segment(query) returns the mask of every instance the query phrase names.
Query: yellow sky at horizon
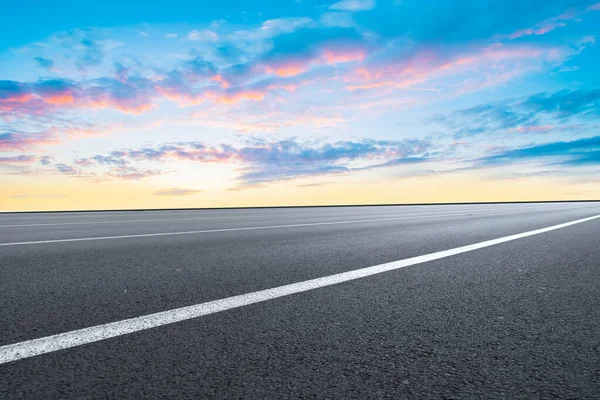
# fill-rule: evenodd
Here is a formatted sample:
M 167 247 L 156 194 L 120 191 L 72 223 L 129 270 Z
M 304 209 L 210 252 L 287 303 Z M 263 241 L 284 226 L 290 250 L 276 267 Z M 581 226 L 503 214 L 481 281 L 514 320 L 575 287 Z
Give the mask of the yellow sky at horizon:
M 474 172 L 433 175 L 420 177 L 388 178 L 382 180 L 361 182 L 331 179 L 320 185 L 295 180 L 240 190 L 205 190 L 182 196 L 159 196 L 152 193 L 162 188 L 146 183 L 133 184 L 120 181 L 94 182 L 76 181 L 66 178 L 48 180 L 41 178 L 23 183 L 16 179 L 3 186 L 0 202 L 0 211 L 41 211 L 180 208 L 199 208 L 318 205 L 447 203 L 511 201 L 584 200 L 600 200 L 600 185 L 583 182 L 579 183 L 555 177 L 533 177 L 492 180 Z M 200 190 L 192 186 L 186 189 Z

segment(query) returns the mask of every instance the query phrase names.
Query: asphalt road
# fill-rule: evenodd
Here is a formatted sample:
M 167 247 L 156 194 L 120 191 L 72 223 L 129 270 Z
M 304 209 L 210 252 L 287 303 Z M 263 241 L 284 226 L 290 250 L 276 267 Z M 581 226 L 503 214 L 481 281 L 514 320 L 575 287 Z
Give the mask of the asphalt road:
M 600 203 L 463 205 L 74 213 L 0 214 L 0 399 L 132 398 L 600 398 L 600 218 L 467 251 L 462 247 L 600 215 Z M 22 353 L 2 361 L 15 343 L 29 348 L 41 338 L 51 347 L 60 341 L 62 348 L 32 356 Z M 166 315 L 182 315 L 182 307 L 207 307 L 206 315 L 168 323 Z M 392 265 L 388 271 L 336 283 L 332 275 L 345 277 L 381 265 Z M 148 327 L 131 318 L 162 312 Z M 91 327 L 110 338 L 102 340 L 81 329 Z M 266 294 L 256 304 L 243 303 L 257 292 Z M 416 258 L 405 266 L 389 262 Z M 454 256 L 437 252 L 461 248 Z M 438 253 L 438 260 L 418 257 Z M 289 284 L 299 292 L 284 292 Z M 68 333 L 63 341 L 54 335 Z

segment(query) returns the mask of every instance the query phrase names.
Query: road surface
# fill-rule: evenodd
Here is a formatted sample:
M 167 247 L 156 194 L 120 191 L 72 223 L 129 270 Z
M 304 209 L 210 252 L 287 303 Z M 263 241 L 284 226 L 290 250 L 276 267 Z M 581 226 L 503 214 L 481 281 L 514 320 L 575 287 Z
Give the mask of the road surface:
M 600 392 L 600 217 L 600 203 L 546 203 L 415 206 L 354 207 L 15 214 L 0 214 L 0 398 L 14 399 L 117 398 L 539 398 L 596 398 Z

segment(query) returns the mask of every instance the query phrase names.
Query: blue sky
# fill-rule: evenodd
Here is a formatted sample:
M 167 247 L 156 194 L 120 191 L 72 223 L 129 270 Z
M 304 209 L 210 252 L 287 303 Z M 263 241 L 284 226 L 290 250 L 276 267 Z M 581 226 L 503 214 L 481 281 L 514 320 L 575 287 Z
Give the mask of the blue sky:
M 168 4 L 107 2 L 88 4 L 64 1 L 28 3 L 12 2 L 4 6 L 11 18 L 0 29 L 0 178 L 8 190 L 1 203 L 4 209 L 95 208 L 96 203 L 76 193 L 131 193 L 114 197 L 113 207 L 159 202 L 169 206 L 204 205 L 255 205 L 346 201 L 342 192 L 362 194 L 365 183 L 381 189 L 381 201 L 508 200 L 598 197 L 598 134 L 600 111 L 599 49 L 596 43 L 600 16 L 600 3 L 592 1 L 508 1 L 504 2 L 377 0 L 223 2 L 216 4 L 176 0 Z M 443 181 L 462 181 L 469 190 L 447 187 L 437 192 L 426 189 Z M 477 184 L 498 187 L 478 196 Z M 53 199 L 50 205 L 38 203 L 43 196 Z M 368 201 L 379 202 L 375 189 Z

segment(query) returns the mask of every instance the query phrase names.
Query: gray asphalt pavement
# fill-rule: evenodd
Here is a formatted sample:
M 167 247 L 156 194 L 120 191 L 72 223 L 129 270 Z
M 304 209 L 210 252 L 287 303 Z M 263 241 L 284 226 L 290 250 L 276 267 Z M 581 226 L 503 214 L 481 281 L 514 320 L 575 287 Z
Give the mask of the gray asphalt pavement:
M 0 399 L 118 398 L 600 398 L 600 218 L 555 230 L 375 275 L 94 342 L 0 364 Z M 428 254 L 600 215 L 600 203 L 546 203 L 542 204 L 505 204 L 267 209 L 8 214 L 0 214 L 0 347 L 12 344 L 323 277 Z

